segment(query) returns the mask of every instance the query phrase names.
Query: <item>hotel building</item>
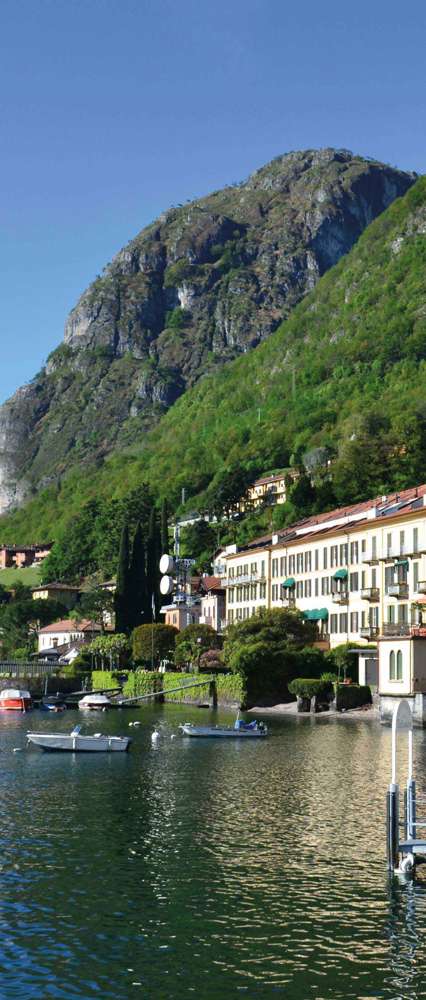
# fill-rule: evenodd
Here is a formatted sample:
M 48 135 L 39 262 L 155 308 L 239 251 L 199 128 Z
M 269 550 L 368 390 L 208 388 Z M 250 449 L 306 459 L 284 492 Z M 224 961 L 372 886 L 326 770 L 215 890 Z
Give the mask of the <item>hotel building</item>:
M 249 617 L 261 608 L 296 607 L 309 618 L 316 620 L 324 646 L 345 643 L 371 643 L 382 637 L 422 635 L 422 609 L 426 609 L 426 485 L 414 488 L 304 519 L 272 535 L 263 536 L 241 548 L 230 546 L 220 555 L 223 566 L 223 585 L 226 590 L 226 616 L 224 625 Z

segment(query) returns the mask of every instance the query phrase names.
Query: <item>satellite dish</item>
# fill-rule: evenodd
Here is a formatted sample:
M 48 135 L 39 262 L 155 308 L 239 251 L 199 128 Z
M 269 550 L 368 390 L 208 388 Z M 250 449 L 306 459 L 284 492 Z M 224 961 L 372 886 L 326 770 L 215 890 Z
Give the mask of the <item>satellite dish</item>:
M 163 554 L 160 559 L 159 566 L 160 572 L 163 574 L 171 574 L 175 573 L 175 563 L 173 557 L 168 554 Z
M 160 584 L 160 591 L 163 596 L 171 594 L 173 590 L 174 586 L 174 581 L 172 577 L 168 575 L 164 575 L 161 579 Z

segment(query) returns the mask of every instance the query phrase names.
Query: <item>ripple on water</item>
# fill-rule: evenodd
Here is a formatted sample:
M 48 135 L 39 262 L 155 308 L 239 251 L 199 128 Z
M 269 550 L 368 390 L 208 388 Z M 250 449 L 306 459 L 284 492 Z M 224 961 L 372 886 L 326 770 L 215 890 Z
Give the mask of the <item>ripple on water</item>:
M 414 886 L 388 882 L 383 859 L 384 794 L 389 777 L 390 732 L 366 723 L 271 721 L 272 739 L 249 745 L 169 739 L 184 715 L 177 706 L 102 717 L 102 728 L 119 733 L 133 717 L 143 720 L 141 728 L 132 730 L 134 744 L 129 755 L 91 757 L 12 753 L 13 747 L 23 743 L 27 719 L 0 720 L 1 773 L 0 866 L 1 997 L 124 1000 L 128 997 L 181 998 L 194 992 L 203 998 L 288 996 L 291 1000 L 374 997 L 407 1000 L 426 995 L 426 888 L 420 877 Z M 158 747 L 152 748 L 149 734 L 160 712 L 164 723 Z M 417 760 L 426 764 L 426 744 L 421 733 L 416 738 Z M 69 720 L 59 719 L 53 728 L 69 729 Z M 184 709 L 185 718 L 199 718 L 197 711 Z M 87 724 L 99 729 L 99 719 Z

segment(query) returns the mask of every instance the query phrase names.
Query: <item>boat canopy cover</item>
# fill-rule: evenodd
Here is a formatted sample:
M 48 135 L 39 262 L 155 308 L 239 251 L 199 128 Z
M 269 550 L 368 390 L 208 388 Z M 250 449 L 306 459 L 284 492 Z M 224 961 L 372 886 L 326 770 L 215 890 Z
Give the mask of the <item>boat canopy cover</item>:
M 295 580 L 293 577 L 289 577 L 282 583 L 281 587 L 285 589 L 289 589 L 294 588 L 295 584 Z
M 328 619 L 329 613 L 327 608 L 321 608 L 319 609 L 313 609 L 303 612 L 305 619 L 316 621 L 324 621 Z
M 31 697 L 29 690 L 19 689 L 5 689 L 0 692 L 0 700 L 19 699 L 30 699 Z
M 80 700 L 80 704 L 95 704 L 93 703 L 100 704 L 110 704 L 110 700 L 106 695 L 102 694 L 90 694 L 85 696 Z
M 348 575 L 348 571 L 346 568 L 337 569 L 333 576 L 333 579 L 338 580 L 340 579 L 343 580 L 347 579 Z

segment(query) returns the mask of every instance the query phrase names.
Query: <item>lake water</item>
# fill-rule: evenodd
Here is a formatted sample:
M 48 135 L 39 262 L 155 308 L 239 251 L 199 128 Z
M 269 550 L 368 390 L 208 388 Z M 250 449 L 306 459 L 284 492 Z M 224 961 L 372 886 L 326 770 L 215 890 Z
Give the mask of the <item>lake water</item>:
M 158 706 L 88 718 L 88 729 L 133 734 L 134 742 L 128 755 L 48 755 L 35 750 L 13 753 L 13 747 L 24 746 L 26 728 L 70 731 L 77 713 L 56 717 L 36 712 L 29 716 L 3 715 L 0 720 L 0 997 L 9 998 L 126 1000 L 130 998 L 265 998 L 277 996 L 297 1000 L 335 998 L 414 998 L 426 996 L 426 875 L 404 885 L 387 876 L 384 853 L 385 793 L 390 771 L 390 731 L 373 722 L 326 718 L 270 719 L 271 739 L 244 743 L 169 739 L 180 721 L 208 719 L 211 713 L 191 708 Z M 426 792 L 426 740 L 420 732 L 415 737 L 416 770 L 421 791 Z M 154 748 L 149 740 L 153 721 L 161 721 L 162 740 Z M 141 729 L 127 728 L 135 717 L 142 721 Z M 217 718 L 231 720 L 223 711 Z

